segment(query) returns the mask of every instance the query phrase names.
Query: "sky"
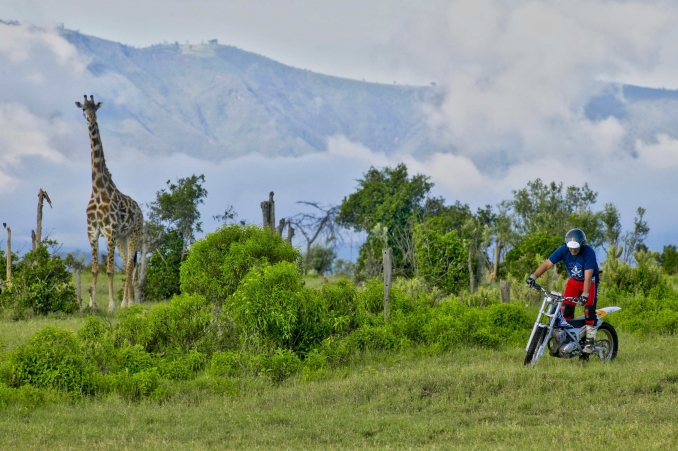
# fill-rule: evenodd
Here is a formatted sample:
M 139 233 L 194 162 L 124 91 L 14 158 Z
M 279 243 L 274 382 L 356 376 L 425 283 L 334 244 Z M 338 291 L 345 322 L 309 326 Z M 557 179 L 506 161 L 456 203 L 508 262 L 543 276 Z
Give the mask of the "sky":
M 83 212 L 89 198 L 89 145 L 80 114 L 72 104 L 85 92 L 97 92 L 115 102 L 129 95 L 112 76 L 97 77 L 86 71 L 87 60 L 53 31 L 59 24 L 83 33 L 139 47 L 165 42 L 196 43 L 212 39 L 272 58 L 285 64 L 327 74 L 373 82 L 441 86 L 446 94 L 443 104 L 426 111 L 431 132 L 454 151 L 416 159 L 408 155 L 384 155 L 339 136 L 328 138 L 326 153 L 296 157 L 265 158 L 256 154 L 215 164 L 180 154 L 160 160 L 132 147 L 106 157 L 117 186 L 142 204 L 150 202 L 166 180 L 204 172 L 209 194 L 201 211 L 206 232 L 217 227 L 212 218 L 230 203 L 244 221 L 260 222 L 259 203 L 275 190 L 278 218 L 300 212 L 299 199 L 335 205 L 356 189 L 356 180 L 372 165 L 379 167 L 405 162 L 412 173 L 426 173 L 435 184 L 434 194 L 471 204 L 472 208 L 501 201 L 536 178 L 590 187 L 599 193 L 598 207 L 611 201 L 621 209 L 623 227 L 630 228 L 637 206 L 644 206 L 651 231 L 647 243 L 656 250 L 669 243 L 678 244 L 678 196 L 673 195 L 678 187 L 678 139 L 668 133 L 658 133 L 650 140 L 629 140 L 632 126 L 611 117 L 593 121 L 584 116 L 584 108 L 605 82 L 678 90 L 678 4 L 671 1 L 631 1 L 579 0 L 561 1 L 429 0 L 422 2 L 395 0 L 332 1 L 292 0 L 178 1 L 118 0 L 114 2 L 7 0 L 0 1 L 0 20 L 19 20 L 21 27 L 0 26 L 0 134 L 0 221 L 12 224 L 15 246 L 26 247 L 34 221 L 38 188 L 47 189 L 55 208 L 44 212 L 44 229 L 60 242 L 88 251 Z M 497 168 L 476 165 L 480 161 L 499 161 Z

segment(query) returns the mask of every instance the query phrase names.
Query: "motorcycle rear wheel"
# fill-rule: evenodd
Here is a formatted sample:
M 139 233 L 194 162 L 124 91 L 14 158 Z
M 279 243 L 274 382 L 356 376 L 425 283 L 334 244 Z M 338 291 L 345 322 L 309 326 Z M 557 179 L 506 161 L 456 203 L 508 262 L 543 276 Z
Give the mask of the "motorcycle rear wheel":
M 604 348 L 602 360 L 607 361 L 613 360 L 616 356 L 618 351 L 618 337 L 615 328 L 607 323 L 603 322 L 598 328 L 596 335 L 596 342 L 595 346 Z M 597 356 L 597 353 L 593 354 Z
M 543 342 L 546 335 L 546 327 L 538 327 L 533 336 L 528 347 L 524 361 L 524 365 L 528 365 L 532 363 L 533 358 L 537 350 Z

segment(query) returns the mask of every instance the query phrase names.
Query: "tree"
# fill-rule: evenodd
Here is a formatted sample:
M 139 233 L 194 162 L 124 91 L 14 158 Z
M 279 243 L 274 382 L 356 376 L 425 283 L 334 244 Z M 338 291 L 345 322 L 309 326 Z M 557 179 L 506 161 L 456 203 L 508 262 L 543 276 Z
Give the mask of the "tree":
M 604 229 L 603 233 L 604 241 L 607 245 L 606 248 L 606 252 L 613 247 L 617 247 L 620 241 L 622 228 L 620 220 L 620 215 L 616 207 L 611 203 L 605 204 L 604 209 L 601 214 L 601 219 Z
M 637 215 L 634 219 L 634 227 L 633 231 L 627 231 L 624 236 L 623 240 L 625 244 L 624 255 L 624 261 L 630 264 L 633 258 L 633 254 L 639 246 L 644 245 L 644 241 L 648 236 L 650 229 L 647 223 L 644 219 L 645 209 L 639 206 L 637 210 Z
M 214 215 L 213 218 L 216 221 L 222 222 L 224 224 L 228 224 L 234 222 L 238 215 L 233 206 L 229 204 L 225 209 L 224 214 Z M 240 221 L 240 225 L 245 225 L 244 221 Z
M 139 287 L 140 297 L 148 296 L 155 300 L 165 299 L 179 293 L 181 264 L 186 258 L 189 245 L 195 241 L 195 232 L 202 232 L 198 206 L 204 202 L 207 192 L 202 185 L 205 180 L 204 175 L 178 179 L 176 183 L 167 182 L 167 188 L 156 192 L 156 200 L 149 204 L 149 220 L 144 225 L 142 257 L 139 267 Z M 214 218 L 226 221 L 235 218 L 235 213 L 231 207 L 226 209 L 225 214 Z
M 600 216 L 592 212 L 591 208 L 597 198 L 597 193 L 591 190 L 585 182 L 583 187 L 570 186 L 565 189 L 562 183 L 558 184 L 552 182 L 548 185 L 543 183 L 540 179 L 528 182 L 527 187 L 517 191 L 513 191 L 514 198 L 510 203 L 514 218 L 514 226 L 519 234 L 524 236 L 536 233 L 546 233 L 556 236 L 564 236 L 567 230 L 576 227 L 582 228 L 587 235 L 587 242 L 595 248 L 602 243 L 602 231 Z
M 175 229 L 183 236 L 183 244 L 181 254 L 181 262 L 185 259 L 189 245 L 195 241 L 195 232 L 202 232 L 202 226 L 198 205 L 204 203 L 204 199 L 208 194 L 202 185 L 205 181 L 204 174 L 199 176 L 193 175 L 189 177 L 177 179 L 177 183 L 166 182 L 167 188 L 157 192 L 155 201 L 149 204 L 150 210 L 149 221 L 161 225 L 166 229 Z
M 674 274 L 678 273 L 678 247 L 675 245 L 665 245 L 659 259 L 660 264 L 663 270 L 668 274 Z
M 539 256 L 540 260 L 548 258 L 554 250 L 563 244 L 562 237 L 542 232 L 537 232 L 526 236 L 522 240 L 520 244 L 507 252 L 504 262 L 510 274 L 518 278 L 523 278 L 535 270 L 536 257 Z
M 314 207 L 318 213 L 300 213 L 289 219 L 289 223 L 295 226 L 301 233 L 306 241 L 305 264 L 306 268 L 312 268 L 309 263 L 312 256 L 311 248 L 318 238 L 323 237 L 326 244 L 335 244 L 338 240 L 342 240 L 341 232 L 336 220 L 340 207 L 335 205 L 324 206 L 316 202 L 298 201 L 297 203 Z
M 367 239 L 360 251 L 356 276 L 373 272 L 371 269 L 381 260 L 381 250 L 383 246 L 374 235 L 375 226 L 386 227 L 386 247 L 393 247 L 393 256 L 394 274 L 408 275 L 413 273 L 412 244 L 413 225 L 425 214 L 425 199 L 433 185 L 427 176 L 419 174 L 409 178 L 406 166 L 402 163 L 393 168 L 387 167 L 380 171 L 372 167 L 364 174 L 364 178 L 359 180 L 358 191 L 343 199 L 336 221 L 341 226 L 367 232 Z
M 429 221 L 415 226 L 414 240 L 415 244 L 415 257 L 417 269 L 417 274 L 429 283 L 440 288 L 447 293 L 456 293 L 468 283 L 470 273 L 466 270 L 467 252 L 463 243 L 455 230 L 444 233 L 436 221 Z
M 472 216 L 466 220 L 460 231 L 466 247 L 468 260 L 469 288 L 472 293 L 479 284 L 482 276 L 482 269 L 488 259 L 485 252 L 487 247 L 491 241 L 490 235 L 491 227 L 496 220 L 496 216 L 492 211 L 492 207 L 488 205 L 483 209 L 479 208 L 476 215 Z
M 180 294 L 180 274 L 182 249 L 184 244 L 184 240 L 181 234 L 178 230 L 172 229 L 165 233 L 160 237 L 152 254 L 148 261 L 146 280 L 146 284 L 144 292 L 146 297 L 153 301 L 157 301 L 169 299 L 175 295 Z
M 403 227 L 412 216 L 422 210 L 426 196 L 433 186 L 428 177 L 420 174 L 409 178 L 406 166 L 402 163 L 393 168 L 387 167 L 380 171 L 372 167 L 368 170 L 363 179 L 358 180 L 359 186 L 356 192 L 343 199 L 337 219 L 340 225 L 369 233 L 378 222 L 391 230 L 398 225 Z
M 310 250 L 310 259 L 308 255 L 307 258 L 309 268 L 315 270 L 318 275 L 324 276 L 326 272 L 330 269 L 336 255 L 335 251 L 331 248 L 315 245 Z

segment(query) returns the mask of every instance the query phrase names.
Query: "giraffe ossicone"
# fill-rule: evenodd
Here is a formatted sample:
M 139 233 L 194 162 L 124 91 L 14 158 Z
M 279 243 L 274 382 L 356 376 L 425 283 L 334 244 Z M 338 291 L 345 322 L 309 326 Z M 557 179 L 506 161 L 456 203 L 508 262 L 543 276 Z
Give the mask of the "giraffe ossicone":
M 92 250 L 92 283 L 89 306 L 96 309 L 96 285 L 99 268 L 98 253 L 98 239 L 103 234 L 107 244 L 107 260 L 106 271 L 108 276 L 109 296 L 109 311 L 114 310 L 115 304 L 113 288 L 114 258 L 116 245 L 124 264 L 126 277 L 123 294 L 122 307 L 130 306 L 134 302 L 132 282 L 136 261 L 136 254 L 141 244 L 143 225 L 143 214 L 137 202 L 130 197 L 120 192 L 115 185 L 106 164 L 95 111 L 102 107 L 102 102 L 95 103 L 93 95 L 88 100 L 85 94 L 84 103 L 75 102 L 76 106 L 82 110 L 88 125 L 91 149 L 92 185 L 91 197 L 87 209 L 88 236 Z

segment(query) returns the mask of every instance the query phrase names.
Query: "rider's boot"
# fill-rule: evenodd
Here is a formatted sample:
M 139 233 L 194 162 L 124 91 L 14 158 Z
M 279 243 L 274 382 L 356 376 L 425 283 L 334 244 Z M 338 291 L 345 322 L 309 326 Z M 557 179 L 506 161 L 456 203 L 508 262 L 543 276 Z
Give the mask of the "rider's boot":
M 582 351 L 586 354 L 591 354 L 594 352 L 594 348 L 595 340 L 597 329 L 594 325 L 586 325 L 586 339 L 585 346 Z

